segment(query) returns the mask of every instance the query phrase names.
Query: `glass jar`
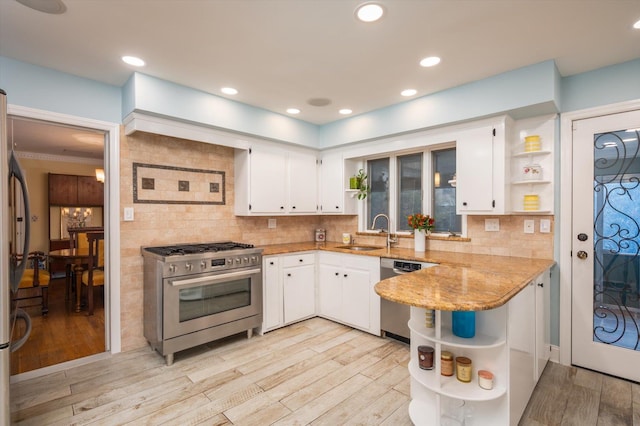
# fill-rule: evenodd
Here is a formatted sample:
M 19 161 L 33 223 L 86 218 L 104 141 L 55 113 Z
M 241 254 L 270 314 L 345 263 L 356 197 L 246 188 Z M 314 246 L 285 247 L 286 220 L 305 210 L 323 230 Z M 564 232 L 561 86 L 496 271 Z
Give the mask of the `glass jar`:
M 493 387 L 493 375 L 490 371 L 484 370 L 479 370 L 477 374 L 478 376 L 478 383 L 480 387 L 487 390 L 491 390 Z
M 430 346 L 419 346 L 418 351 L 419 367 L 424 370 L 429 370 L 433 369 L 433 364 L 434 348 Z
M 456 358 L 456 376 L 458 380 L 462 382 L 467 383 L 471 382 L 472 363 L 471 359 L 461 356 Z
M 446 376 L 453 376 L 454 372 L 454 365 L 453 354 L 448 351 L 441 351 L 441 375 Z

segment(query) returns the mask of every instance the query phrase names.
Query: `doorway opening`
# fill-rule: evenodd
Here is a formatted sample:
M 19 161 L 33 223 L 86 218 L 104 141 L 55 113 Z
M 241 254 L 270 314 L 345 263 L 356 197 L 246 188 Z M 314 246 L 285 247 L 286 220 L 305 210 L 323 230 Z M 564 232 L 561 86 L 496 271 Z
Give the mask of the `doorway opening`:
M 108 300 L 109 282 L 105 279 L 105 287 L 94 292 L 94 314 L 89 316 L 86 309 L 76 310 L 75 299 L 83 292 L 81 282 L 76 280 L 72 269 L 55 263 L 49 254 L 69 249 L 71 244 L 68 231 L 71 227 L 104 228 L 108 220 L 109 196 L 96 176 L 96 170 L 106 170 L 109 164 L 105 161 L 110 131 L 10 114 L 7 121 L 8 138 L 26 176 L 32 215 L 23 219 L 31 221 L 31 236 L 30 251 L 39 251 L 45 254 L 46 260 L 43 265 L 50 273 L 51 278 L 48 288 L 48 311 L 45 316 L 40 306 L 24 307 L 32 319 L 31 335 L 25 344 L 11 355 L 10 374 L 14 376 L 50 367 L 109 351 Z M 83 192 L 77 187 L 73 190 L 68 182 L 50 184 L 50 178 L 54 175 L 80 179 L 84 183 L 82 188 L 89 187 L 94 199 L 78 197 Z M 76 199 L 61 200 L 55 196 L 56 191 L 73 195 Z M 13 332 L 13 339 L 21 336 L 25 331 L 19 322 Z M 105 248 L 109 245 L 107 232 L 105 238 Z M 108 254 L 104 266 L 108 270 Z M 78 211 L 82 217 L 75 216 Z

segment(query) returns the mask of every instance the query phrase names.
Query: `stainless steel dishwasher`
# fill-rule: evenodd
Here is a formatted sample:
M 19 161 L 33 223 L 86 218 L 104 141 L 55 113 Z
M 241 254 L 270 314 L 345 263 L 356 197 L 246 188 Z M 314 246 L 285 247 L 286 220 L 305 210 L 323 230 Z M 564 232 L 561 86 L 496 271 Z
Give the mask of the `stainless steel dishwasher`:
M 389 301 L 385 299 L 381 299 L 381 329 L 383 336 L 387 336 L 408 343 L 410 338 L 410 333 L 408 323 L 410 316 L 410 306 Z M 433 263 L 400 260 L 388 258 L 381 258 L 380 263 L 380 278 L 381 280 L 403 274 L 414 272 L 428 267 L 437 266 L 437 264 Z

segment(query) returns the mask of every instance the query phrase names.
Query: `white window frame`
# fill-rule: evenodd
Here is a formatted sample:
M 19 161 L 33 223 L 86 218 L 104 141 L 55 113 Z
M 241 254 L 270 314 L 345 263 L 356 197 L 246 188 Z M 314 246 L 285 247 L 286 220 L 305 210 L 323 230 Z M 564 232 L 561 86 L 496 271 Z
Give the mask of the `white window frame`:
M 398 199 L 397 199 L 399 187 L 398 176 L 398 157 L 416 154 L 422 154 L 423 167 L 422 188 L 423 193 L 421 211 L 424 214 L 432 215 L 433 191 L 433 161 L 432 152 L 447 149 L 456 148 L 457 143 L 454 141 L 445 143 L 417 147 L 413 149 L 385 153 L 363 158 L 364 166 L 365 170 L 368 170 L 368 161 L 389 158 L 389 211 L 388 215 L 390 220 L 389 232 L 393 234 L 404 235 L 412 235 L 410 231 L 398 231 L 398 226 L 399 220 L 406 221 L 406 218 L 398 218 Z M 360 221 L 359 232 L 364 232 L 374 234 L 379 232 L 376 230 L 372 230 L 367 227 L 368 223 L 368 202 L 364 202 Z M 462 215 L 461 222 L 461 236 L 466 236 L 467 232 L 467 215 Z M 436 236 L 449 236 L 449 233 L 432 233 Z

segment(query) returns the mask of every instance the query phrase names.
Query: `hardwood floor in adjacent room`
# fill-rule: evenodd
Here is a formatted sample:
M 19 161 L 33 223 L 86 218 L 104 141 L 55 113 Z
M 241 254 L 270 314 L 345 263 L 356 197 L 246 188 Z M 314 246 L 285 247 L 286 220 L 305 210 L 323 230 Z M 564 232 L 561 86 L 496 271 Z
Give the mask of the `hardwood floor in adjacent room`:
M 147 348 L 119 354 L 88 364 L 13 384 L 11 388 L 12 423 L 30 425 L 100 424 L 239 425 L 411 425 L 408 413 L 410 389 L 407 363 L 410 357 L 408 345 L 370 335 L 324 319 L 315 318 L 248 339 L 242 334 L 177 353 L 173 366 L 166 366 L 163 357 Z M 640 385 L 575 368 L 550 363 L 545 371 L 525 413 L 520 425 L 640 425 Z
M 65 278 L 59 278 L 51 280 L 49 287 L 49 311 L 47 316 L 42 316 L 40 306 L 34 306 L 24 309 L 29 313 L 32 323 L 32 329 L 30 337 L 22 347 L 11 354 L 11 374 L 14 375 L 105 352 L 105 332 L 103 298 L 100 287 L 96 291 L 94 315 L 88 316 L 86 310 L 75 313 L 75 299 L 71 301 L 65 301 Z M 19 320 L 14 331 L 14 336 L 22 336 L 25 330 L 25 324 Z

